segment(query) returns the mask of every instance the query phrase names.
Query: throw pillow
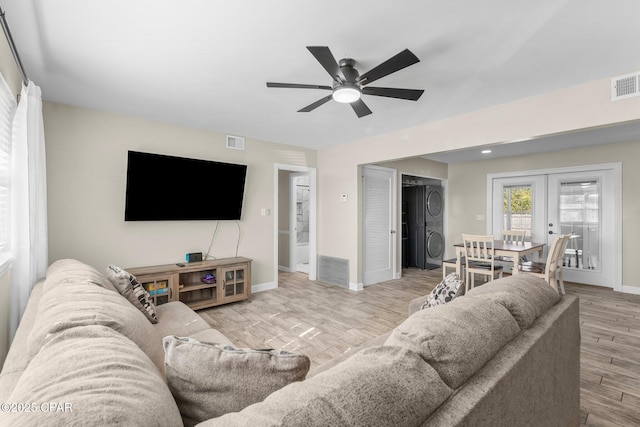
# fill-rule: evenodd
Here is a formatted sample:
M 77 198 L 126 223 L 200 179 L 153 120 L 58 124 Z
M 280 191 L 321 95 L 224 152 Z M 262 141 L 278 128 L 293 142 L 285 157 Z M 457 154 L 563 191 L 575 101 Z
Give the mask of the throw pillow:
M 210 418 L 218 417 L 226 413 L 239 411 L 254 403 L 260 402 L 273 392 L 293 382 L 304 380 L 311 363 L 307 356 L 274 349 L 257 350 L 247 349 L 238 349 L 228 345 L 202 342 L 188 337 L 167 336 L 163 340 L 165 352 L 165 366 L 167 383 L 182 415 L 185 426 L 192 426 Z
M 432 291 L 427 297 L 424 303 L 422 304 L 421 309 L 429 308 L 432 307 L 449 302 L 455 298 L 462 289 L 462 282 L 458 274 L 454 273 L 451 273 L 444 278 Z
M 154 324 L 158 322 L 156 310 L 149 294 L 133 275 L 122 269 L 110 264 L 107 268 L 107 277 L 118 291 L 122 295 L 145 315 L 150 322 Z

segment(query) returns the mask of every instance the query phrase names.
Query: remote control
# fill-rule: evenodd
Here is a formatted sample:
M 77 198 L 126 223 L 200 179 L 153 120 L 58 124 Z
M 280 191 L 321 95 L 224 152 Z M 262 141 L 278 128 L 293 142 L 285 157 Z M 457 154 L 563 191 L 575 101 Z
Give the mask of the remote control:
M 180 267 L 184 267 L 186 265 L 183 263 L 176 263 L 176 265 Z

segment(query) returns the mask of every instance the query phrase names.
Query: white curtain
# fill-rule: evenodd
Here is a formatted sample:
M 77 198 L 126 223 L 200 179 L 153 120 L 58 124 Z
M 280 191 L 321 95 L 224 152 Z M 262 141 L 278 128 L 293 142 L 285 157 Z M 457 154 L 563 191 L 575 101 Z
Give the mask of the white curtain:
M 11 198 L 11 245 L 12 259 L 11 292 L 11 310 L 10 327 L 12 340 L 22 316 L 31 290 L 37 280 L 44 277 L 48 264 L 46 170 L 45 148 L 41 92 L 40 88 L 31 82 L 27 86 L 23 85 L 13 124 L 12 137 Z

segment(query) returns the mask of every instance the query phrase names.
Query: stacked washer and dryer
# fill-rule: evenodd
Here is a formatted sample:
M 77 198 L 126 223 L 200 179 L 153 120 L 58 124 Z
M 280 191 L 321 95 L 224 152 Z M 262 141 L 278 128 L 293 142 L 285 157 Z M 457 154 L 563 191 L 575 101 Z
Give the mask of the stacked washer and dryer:
M 428 270 L 442 267 L 445 246 L 443 221 L 444 215 L 444 205 L 443 188 L 440 181 L 432 179 L 418 178 L 413 180 L 408 177 L 403 183 L 403 231 L 406 242 L 403 246 L 403 266 Z

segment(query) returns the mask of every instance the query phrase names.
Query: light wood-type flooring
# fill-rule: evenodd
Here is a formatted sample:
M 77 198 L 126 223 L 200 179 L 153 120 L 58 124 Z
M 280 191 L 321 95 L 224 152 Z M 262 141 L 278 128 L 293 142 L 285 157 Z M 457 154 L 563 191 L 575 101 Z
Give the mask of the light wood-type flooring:
M 355 292 L 318 281 L 309 281 L 307 275 L 302 273 L 280 273 L 279 288 L 254 294 L 249 300 L 199 311 L 200 315 L 212 326 L 219 330 L 239 347 L 252 348 L 278 348 L 307 354 L 314 366 L 324 363 L 348 350 L 392 329 L 406 319 L 408 302 L 414 298 L 428 294 L 443 276 L 440 269 L 426 271 L 408 269 L 403 271 L 401 279 L 368 286 L 361 292 Z M 567 293 L 578 295 L 580 299 L 581 349 L 581 424 L 588 426 L 640 426 L 640 296 L 618 293 L 606 288 L 565 283 Z

